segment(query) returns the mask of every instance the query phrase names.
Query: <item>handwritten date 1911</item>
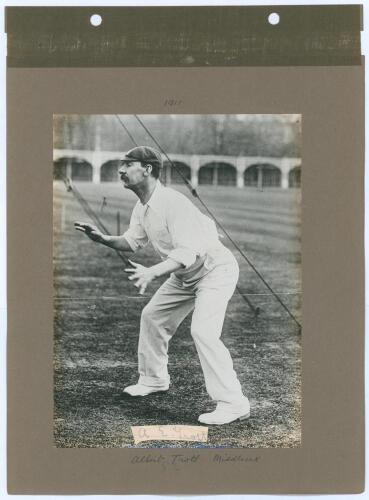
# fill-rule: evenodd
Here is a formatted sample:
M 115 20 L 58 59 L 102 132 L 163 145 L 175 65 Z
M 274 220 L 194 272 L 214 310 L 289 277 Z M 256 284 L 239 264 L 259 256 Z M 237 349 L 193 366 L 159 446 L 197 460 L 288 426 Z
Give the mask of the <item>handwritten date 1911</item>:
M 181 106 L 183 104 L 183 100 L 179 99 L 175 99 L 174 98 L 170 99 L 166 99 L 164 102 L 164 106 L 170 107 Z

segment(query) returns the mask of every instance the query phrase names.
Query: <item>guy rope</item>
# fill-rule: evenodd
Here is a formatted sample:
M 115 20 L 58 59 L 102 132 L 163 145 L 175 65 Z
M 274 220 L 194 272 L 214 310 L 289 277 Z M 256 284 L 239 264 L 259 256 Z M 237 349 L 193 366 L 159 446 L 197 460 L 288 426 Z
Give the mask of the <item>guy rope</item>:
M 273 296 L 296 324 L 301 333 L 301 325 L 294 315 L 283 301 L 278 293 L 274 291 L 272 287 L 250 259 L 230 235 L 224 226 L 219 221 L 200 196 L 196 189 L 177 167 L 142 120 L 138 115 L 134 115 L 138 122 L 155 144 L 158 149 L 168 161 L 172 169 L 176 171 L 188 188 L 191 193 L 199 202 L 215 223 L 250 267 Z M 79 203 L 85 212 L 94 222 L 100 230 L 106 234 L 111 234 L 108 230 L 86 200 L 73 183 L 73 186 L 69 179 L 65 179 L 67 189 L 72 192 Z M 257 319 L 260 313 L 260 308 L 254 305 L 243 291 L 236 284 L 236 290 L 249 307 L 254 316 L 255 322 L 255 329 Z M 115 114 L 116 118 L 136 148 L 138 144 L 118 114 Z M 120 259 L 128 266 L 129 262 L 122 252 L 115 250 Z

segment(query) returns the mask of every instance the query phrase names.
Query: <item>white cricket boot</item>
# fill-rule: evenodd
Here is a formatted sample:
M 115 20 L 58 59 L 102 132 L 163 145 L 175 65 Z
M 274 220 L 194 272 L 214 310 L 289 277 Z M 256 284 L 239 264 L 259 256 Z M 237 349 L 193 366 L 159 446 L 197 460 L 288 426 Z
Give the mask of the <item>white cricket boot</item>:
M 146 396 L 152 393 L 159 392 L 164 392 L 168 390 L 169 389 L 169 385 L 164 387 L 152 387 L 143 385 L 138 383 L 139 384 L 129 386 L 124 389 L 123 392 L 130 395 L 134 397 L 141 396 L 141 397 Z
M 198 420 L 202 423 L 209 425 L 221 425 L 225 424 L 230 423 L 236 420 L 240 420 L 240 421 L 248 419 L 250 416 L 250 404 L 248 398 L 245 396 L 241 402 L 233 403 L 229 403 L 219 402 L 216 408 L 213 412 L 205 413 L 199 416 Z

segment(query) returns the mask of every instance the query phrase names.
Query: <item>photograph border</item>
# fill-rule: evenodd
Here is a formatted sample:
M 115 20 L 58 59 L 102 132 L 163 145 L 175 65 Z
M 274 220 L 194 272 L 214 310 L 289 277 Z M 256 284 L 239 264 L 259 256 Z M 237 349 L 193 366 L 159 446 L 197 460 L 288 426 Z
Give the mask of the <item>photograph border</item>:
M 297 168 L 301 176 L 301 114 L 245 114 L 178 114 L 105 115 L 53 114 L 54 174 L 53 197 L 54 219 L 54 373 L 54 436 L 56 446 L 62 448 L 104 448 L 135 447 L 149 449 L 217 448 L 217 443 L 224 449 L 288 448 L 301 446 L 301 326 L 302 304 L 301 275 L 301 185 L 294 183 L 290 176 Z M 228 248 L 239 264 L 239 277 L 225 315 L 222 339 L 231 356 L 244 393 L 251 401 L 251 420 L 240 425 L 235 417 L 232 425 L 210 426 L 206 442 L 201 444 L 195 439 L 177 439 L 180 425 L 182 435 L 202 435 L 205 426 L 196 419 L 209 405 L 209 396 L 206 392 L 194 340 L 189 340 L 193 350 L 188 351 L 182 334 L 190 332 L 189 313 L 184 327 L 178 326 L 169 349 L 169 372 L 172 376 L 170 391 L 165 397 L 127 398 L 125 387 L 138 380 L 137 362 L 127 371 L 122 372 L 127 358 L 126 345 L 132 346 L 131 356 L 135 356 L 140 328 L 139 318 L 127 326 L 128 311 L 124 313 L 125 328 L 117 327 L 116 321 L 123 318 L 123 309 L 135 308 L 140 315 L 169 276 L 162 276 L 142 298 L 121 271 L 129 265 L 127 259 L 151 266 L 161 262 L 157 252 L 148 244 L 148 250 L 119 254 L 90 243 L 73 230 L 73 221 L 80 220 L 95 224 L 103 233 L 123 235 L 138 199 L 125 189 L 118 177 L 117 159 L 136 144 L 145 144 L 161 152 L 163 165 L 159 177 L 162 185 L 182 194 L 209 219 L 215 220 L 221 248 Z M 268 176 L 267 170 L 254 184 L 246 181 L 246 171 L 257 166 L 273 166 L 279 177 Z M 201 167 L 217 163 L 225 168 L 219 182 L 213 183 L 201 175 Z M 116 365 L 107 370 L 99 367 L 95 350 L 111 331 L 114 348 L 99 353 L 98 358 Z M 70 406 L 84 377 L 82 365 L 88 369 L 89 388 L 80 405 Z M 137 431 L 149 433 L 143 428 L 145 421 L 150 428 L 156 423 L 160 430 L 152 438 L 137 442 Z M 101 398 L 99 384 L 105 385 L 106 403 L 100 402 L 101 415 L 92 416 L 96 398 Z M 264 372 L 263 393 L 269 380 L 273 387 L 263 398 L 257 398 L 258 378 Z M 104 280 L 91 289 L 102 268 L 110 269 Z M 104 419 L 118 419 L 120 435 L 115 424 L 105 429 Z M 72 163 L 76 160 L 82 169 L 73 180 Z M 178 372 L 188 380 L 178 392 Z M 78 420 L 85 411 L 89 412 L 89 425 Z M 78 338 L 75 352 L 68 350 L 68 338 L 74 342 Z M 188 184 L 177 166 L 177 162 L 187 170 Z M 118 415 L 109 406 L 119 401 L 120 408 Z M 218 145 L 219 126 L 226 135 Z M 169 141 L 167 130 L 160 127 L 174 127 Z M 108 431 L 108 436 L 99 438 L 99 430 Z M 227 216 L 227 208 L 232 207 L 233 219 Z M 278 400 L 281 394 L 286 397 L 282 407 Z M 87 263 L 90 275 L 81 273 Z M 94 364 L 88 368 L 90 355 L 94 356 Z M 211 152 L 222 147 L 229 153 Z M 108 277 L 117 274 L 113 286 Z M 85 279 L 85 286 L 79 287 L 79 278 Z M 150 410 L 146 413 L 141 403 L 146 403 Z M 238 224 L 232 228 L 236 211 Z M 172 170 L 167 184 L 167 167 Z M 96 388 L 90 372 L 95 372 Z M 107 130 L 114 136 L 112 145 Z M 238 240 L 248 234 L 247 242 Z M 104 173 L 104 166 L 114 169 Z M 232 141 L 231 152 L 226 140 Z M 108 316 L 102 324 L 101 315 Z M 201 397 L 198 385 L 203 388 Z M 184 367 L 176 369 L 183 361 Z

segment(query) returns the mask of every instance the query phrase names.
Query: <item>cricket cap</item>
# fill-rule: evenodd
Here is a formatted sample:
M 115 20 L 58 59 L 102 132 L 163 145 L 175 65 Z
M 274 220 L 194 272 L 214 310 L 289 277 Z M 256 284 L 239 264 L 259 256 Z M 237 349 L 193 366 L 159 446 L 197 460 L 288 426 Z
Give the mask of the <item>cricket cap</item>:
M 122 161 L 139 161 L 145 163 L 153 163 L 162 168 L 162 158 L 160 152 L 151 147 L 145 146 L 140 146 L 132 149 L 126 153 Z

